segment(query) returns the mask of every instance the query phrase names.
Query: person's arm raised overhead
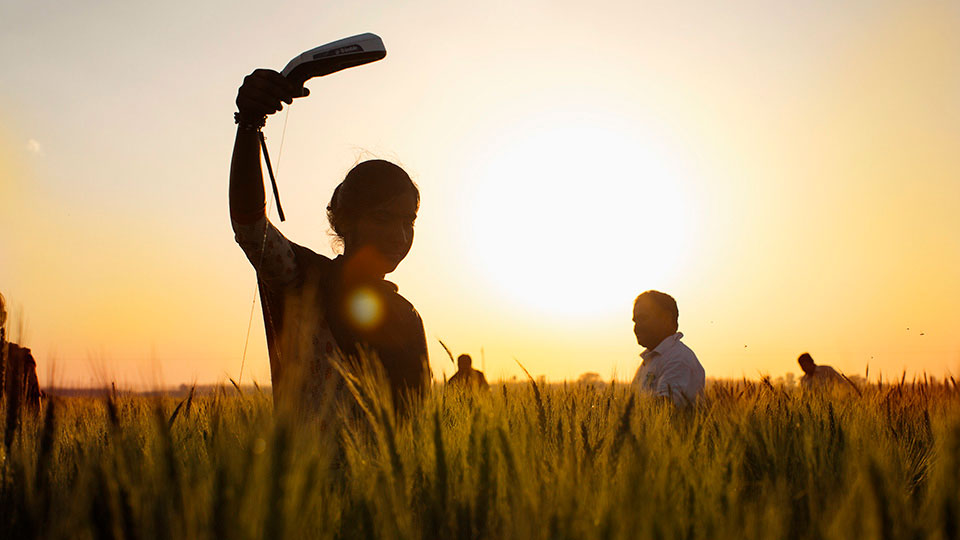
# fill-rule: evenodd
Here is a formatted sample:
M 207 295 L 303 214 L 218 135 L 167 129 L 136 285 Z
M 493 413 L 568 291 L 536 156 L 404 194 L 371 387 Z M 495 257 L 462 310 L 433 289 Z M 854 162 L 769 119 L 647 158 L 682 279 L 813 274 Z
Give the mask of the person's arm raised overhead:
M 293 97 L 307 96 L 307 90 L 292 83 L 274 70 L 258 69 L 246 77 L 238 92 L 236 102 L 238 109 L 235 118 L 238 125 L 231 165 L 229 195 L 231 221 L 239 244 L 258 273 L 258 277 L 269 286 L 281 286 L 293 280 L 296 275 L 296 262 L 290 242 L 265 218 L 265 194 L 260 161 L 260 129 L 266 121 L 266 116 L 280 110 L 283 103 L 291 104 Z
M 259 129 L 265 124 L 266 116 L 281 110 L 284 103 L 291 104 L 294 97 L 306 97 L 309 93 L 308 89 L 291 82 L 276 71 L 265 69 L 257 69 L 245 78 L 238 92 L 236 102 L 238 110 L 236 117 L 238 125 L 231 165 L 229 194 L 231 219 L 239 223 L 252 223 L 264 215 L 265 195 L 260 160 L 260 140 Z

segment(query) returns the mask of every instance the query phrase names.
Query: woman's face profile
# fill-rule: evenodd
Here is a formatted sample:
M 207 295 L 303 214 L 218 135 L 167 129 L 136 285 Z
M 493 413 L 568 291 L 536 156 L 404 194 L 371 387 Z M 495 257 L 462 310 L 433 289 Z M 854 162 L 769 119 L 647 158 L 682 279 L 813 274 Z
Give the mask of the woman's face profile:
M 344 240 L 344 251 L 346 255 L 366 253 L 368 255 L 374 255 L 376 270 L 385 274 L 392 272 L 408 253 L 412 246 L 415 219 L 417 214 L 418 202 L 414 191 L 408 191 L 360 213 Z

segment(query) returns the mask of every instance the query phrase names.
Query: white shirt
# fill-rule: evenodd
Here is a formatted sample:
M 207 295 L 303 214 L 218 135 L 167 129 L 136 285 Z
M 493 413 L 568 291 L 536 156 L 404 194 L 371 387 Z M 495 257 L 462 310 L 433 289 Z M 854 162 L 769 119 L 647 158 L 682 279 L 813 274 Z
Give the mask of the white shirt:
M 638 391 L 650 393 L 655 396 L 671 397 L 676 405 L 681 406 L 694 403 L 697 397 L 703 390 L 705 383 L 705 371 L 692 350 L 680 341 L 684 334 L 678 332 L 666 338 L 653 349 L 646 349 L 640 355 L 643 360 L 635 375 L 632 384 L 638 387 Z
M 820 387 L 824 387 L 842 382 L 844 379 L 835 369 L 827 365 L 816 365 L 813 375 L 805 374 L 801 377 L 800 383 L 802 387 L 807 388 Z

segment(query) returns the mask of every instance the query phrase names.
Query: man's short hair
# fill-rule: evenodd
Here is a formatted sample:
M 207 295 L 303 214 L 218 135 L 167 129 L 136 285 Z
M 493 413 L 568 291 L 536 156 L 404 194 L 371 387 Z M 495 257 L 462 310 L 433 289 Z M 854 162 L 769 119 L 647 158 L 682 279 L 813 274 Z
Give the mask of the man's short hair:
M 468 354 L 460 354 L 457 360 L 458 362 L 458 366 L 466 364 L 468 366 L 472 366 L 472 359 L 470 355 Z
M 673 319 L 674 323 L 678 323 L 679 312 L 676 300 L 668 294 L 654 290 L 649 290 L 638 295 L 634 303 L 635 307 L 642 299 L 651 303 L 656 306 L 666 314 Z
M 812 358 L 812 357 L 809 353 L 805 352 L 798 357 L 798 363 L 802 365 L 806 362 L 808 362 L 811 364 L 815 365 L 815 363 Z

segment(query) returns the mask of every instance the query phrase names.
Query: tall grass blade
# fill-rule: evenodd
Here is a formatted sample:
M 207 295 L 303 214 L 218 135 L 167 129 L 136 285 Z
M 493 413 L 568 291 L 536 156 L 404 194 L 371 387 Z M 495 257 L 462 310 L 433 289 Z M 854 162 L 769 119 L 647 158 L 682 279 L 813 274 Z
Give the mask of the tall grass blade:
M 540 429 L 541 436 L 545 436 L 546 432 L 546 415 L 539 387 L 533 377 L 517 358 L 513 358 L 529 379 L 532 386 L 536 403 L 538 416 L 538 422 Z

